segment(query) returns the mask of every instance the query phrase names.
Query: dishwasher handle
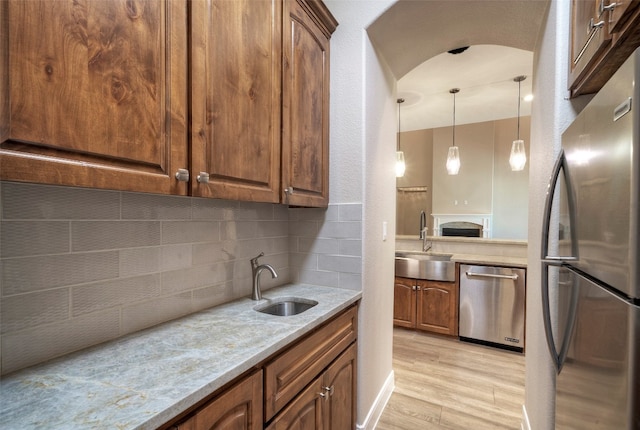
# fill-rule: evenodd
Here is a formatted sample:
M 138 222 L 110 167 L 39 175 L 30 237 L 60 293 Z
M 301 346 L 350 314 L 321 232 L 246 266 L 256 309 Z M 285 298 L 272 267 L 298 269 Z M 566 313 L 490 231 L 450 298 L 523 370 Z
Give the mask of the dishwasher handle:
M 514 280 L 514 281 L 518 279 L 518 275 L 517 274 L 509 275 L 497 274 L 493 274 L 477 273 L 469 271 L 465 272 L 468 277 L 477 277 L 488 278 L 507 279 Z

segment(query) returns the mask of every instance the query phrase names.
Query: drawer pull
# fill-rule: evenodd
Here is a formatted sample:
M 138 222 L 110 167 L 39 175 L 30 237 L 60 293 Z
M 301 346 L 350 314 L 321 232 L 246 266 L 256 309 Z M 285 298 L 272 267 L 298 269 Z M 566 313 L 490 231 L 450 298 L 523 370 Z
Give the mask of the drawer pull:
M 519 279 L 517 274 L 511 275 L 493 274 L 477 273 L 468 271 L 464 273 L 469 277 L 480 277 L 489 278 L 506 279 L 515 280 Z

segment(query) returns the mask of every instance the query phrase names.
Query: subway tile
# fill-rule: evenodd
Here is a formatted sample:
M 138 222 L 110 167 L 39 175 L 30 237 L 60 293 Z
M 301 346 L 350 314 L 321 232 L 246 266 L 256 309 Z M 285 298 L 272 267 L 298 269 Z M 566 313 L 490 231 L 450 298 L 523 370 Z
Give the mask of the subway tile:
M 339 246 L 340 242 L 336 239 L 332 239 L 312 238 L 300 237 L 298 240 L 298 252 L 306 253 L 329 254 L 339 254 Z
M 72 251 L 83 251 L 117 249 L 159 245 L 160 243 L 160 231 L 161 223 L 157 221 L 75 221 L 71 223 L 72 241 Z
M 6 220 L 34 220 L 38 219 L 55 220 L 114 220 L 120 218 L 120 192 L 114 191 L 32 184 L 27 184 L 7 182 L 2 182 L 2 218 Z
M 194 266 L 190 268 L 163 272 L 161 276 L 162 294 L 164 295 L 218 284 L 233 279 L 233 272 L 234 262 L 226 262 L 224 263 L 216 263 L 199 266 Z
M 338 287 L 340 281 L 338 273 L 334 272 L 323 271 L 309 270 L 301 270 L 297 278 L 297 282 L 314 285 L 334 287 Z
M 289 209 L 287 206 L 283 205 L 274 205 L 274 220 L 280 220 L 289 221 Z
M 2 333 L 13 332 L 70 318 L 69 317 L 69 290 L 65 288 L 56 289 L 7 297 L 1 299 L 0 309 L 2 309 L 1 316 L 1 327 Z
M 318 237 L 327 238 L 350 239 L 361 239 L 361 222 L 327 222 L 322 225 L 318 234 Z
M 215 242 L 220 240 L 220 223 L 216 221 L 192 221 L 188 222 L 168 221 L 162 222 L 162 244 L 194 243 L 205 242 Z
M 71 287 L 72 311 L 73 316 L 77 316 L 100 310 L 128 304 L 139 301 L 156 297 L 160 295 L 160 275 L 145 275 L 140 276 Z
M 39 326 L 19 332 L 2 335 L 2 374 L 32 365 L 118 337 L 120 314 L 117 309 L 104 312 L 93 313 L 81 317 L 63 321 L 44 326 Z
M 191 292 L 187 292 L 166 297 L 163 297 L 141 303 L 135 304 L 122 308 L 122 334 L 129 334 L 188 314 L 192 312 L 192 307 Z
M 131 220 L 189 220 L 192 216 L 190 197 L 157 195 L 153 194 L 135 193 L 124 192 L 122 195 L 122 219 Z
M 345 239 L 343 240 L 339 240 L 339 251 L 337 254 L 353 256 L 362 256 L 362 240 L 353 240 Z
M 339 221 L 362 221 L 362 204 L 344 204 L 342 205 L 338 205 L 339 211 Z
M 293 221 L 319 221 L 321 222 L 326 221 L 337 221 L 339 218 L 339 211 L 337 206 L 333 205 L 330 205 L 326 208 L 290 208 L 290 216 Z
M 193 290 L 193 304 L 195 310 L 202 310 L 231 301 L 233 298 L 233 286 L 231 281 L 199 289 Z
M 143 274 L 152 273 L 160 271 L 161 253 L 161 247 L 145 247 L 141 248 L 130 248 L 119 250 L 120 272 L 120 276 L 125 277 L 134 276 Z
M 101 252 L 74 254 L 65 254 L 48 256 L 7 259 L 2 261 L 2 292 L 3 296 L 36 291 L 57 287 L 90 282 L 105 279 L 116 278 L 119 273 L 119 256 L 117 251 Z
M 168 245 L 162 246 L 161 251 L 162 258 L 161 263 L 161 270 L 164 271 L 190 267 L 192 263 L 192 244 L 188 243 L 186 244 Z
M 233 260 L 235 257 L 228 254 L 224 249 L 224 242 L 216 242 L 214 243 L 206 243 L 192 244 L 192 254 L 191 258 L 193 266 L 225 261 Z
M 316 221 L 298 221 L 290 224 L 289 229 L 289 234 L 293 236 L 306 237 L 316 237 L 318 233 L 319 229 L 319 223 Z
M 238 220 L 264 220 L 268 221 L 274 219 L 274 207 L 275 205 L 267 203 L 240 202 L 236 213 L 234 218 Z
M 262 221 L 257 224 L 256 237 L 280 237 L 287 236 L 289 228 L 287 222 L 283 221 Z
M 291 267 L 303 268 L 310 270 L 318 270 L 318 255 L 314 254 L 300 253 L 291 253 L 289 258 L 291 259 L 289 263 Z
M 238 240 L 252 238 L 257 237 L 258 225 L 257 221 L 227 221 L 222 223 L 220 235 L 222 240 Z
M 3 258 L 12 257 L 62 253 L 70 251 L 70 227 L 69 222 L 63 221 L 5 221 L 0 224 L 0 254 Z
M 338 286 L 341 288 L 346 289 L 357 291 L 362 290 L 362 275 L 358 273 L 339 273 L 339 277 L 340 281 Z
M 234 201 L 206 198 L 198 198 L 194 197 L 191 198 L 192 210 L 192 216 L 194 220 L 230 220 L 234 219 L 237 210 L 240 202 Z
M 361 273 L 362 269 L 362 259 L 359 257 L 353 257 L 337 255 L 318 255 L 318 269 L 322 270 L 338 272 L 357 273 Z

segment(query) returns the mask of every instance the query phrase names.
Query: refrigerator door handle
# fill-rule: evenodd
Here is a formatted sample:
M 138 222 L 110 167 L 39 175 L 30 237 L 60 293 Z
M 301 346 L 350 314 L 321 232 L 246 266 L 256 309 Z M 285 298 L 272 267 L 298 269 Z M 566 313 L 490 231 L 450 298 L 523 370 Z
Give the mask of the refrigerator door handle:
M 568 172 L 568 163 L 563 149 L 561 149 L 553 169 L 548 188 L 545 204 L 543 220 L 541 247 L 542 274 L 541 291 L 544 328 L 549 351 L 557 372 L 560 372 L 568 351 L 569 340 L 573 327 L 573 321 L 575 316 L 576 288 L 572 288 L 572 294 L 567 323 L 561 338 L 560 350 L 557 350 L 552 328 L 549 293 L 549 266 L 563 267 L 564 263 L 578 260 L 575 216 L 576 208 L 576 201 L 570 176 Z M 562 172 L 565 181 L 567 205 L 570 227 L 571 256 L 549 256 L 550 232 L 550 227 L 554 196 Z
M 575 215 L 576 211 L 576 199 L 574 194 L 570 176 L 568 173 L 568 163 L 563 149 L 561 149 L 553 168 L 546 195 L 542 229 L 541 252 L 541 261 L 574 261 L 578 259 L 578 249 L 577 244 Z M 561 173 L 563 173 L 567 191 L 566 195 L 568 210 L 570 229 L 571 251 L 571 255 L 567 256 L 550 256 L 549 251 L 550 227 L 553 203 L 558 182 Z

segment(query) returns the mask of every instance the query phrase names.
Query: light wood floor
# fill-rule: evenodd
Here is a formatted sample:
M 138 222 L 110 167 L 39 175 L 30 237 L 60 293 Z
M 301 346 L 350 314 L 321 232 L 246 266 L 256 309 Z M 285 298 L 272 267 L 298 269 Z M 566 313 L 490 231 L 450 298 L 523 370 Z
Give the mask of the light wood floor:
M 488 429 L 520 429 L 524 396 L 524 355 L 498 349 L 462 342 L 454 339 L 398 328 L 394 328 L 393 367 L 395 374 L 395 389 L 375 430 Z

